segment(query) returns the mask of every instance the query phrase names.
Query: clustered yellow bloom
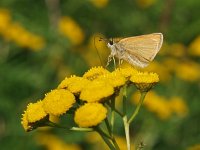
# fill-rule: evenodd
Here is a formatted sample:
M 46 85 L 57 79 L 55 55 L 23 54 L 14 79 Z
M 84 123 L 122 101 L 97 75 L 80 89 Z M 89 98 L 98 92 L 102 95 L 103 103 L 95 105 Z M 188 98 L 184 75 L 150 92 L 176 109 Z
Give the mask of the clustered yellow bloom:
M 8 10 L 0 9 L 0 34 L 5 40 L 15 42 L 18 46 L 28 48 L 36 51 L 41 49 L 44 48 L 45 42 L 43 38 L 42 37 L 32 33 L 25 29 L 21 24 L 16 22 L 12 22 L 11 17 L 11 16 Z
M 56 116 L 58 117 L 66 113 L 70 110 L 70 114 L 73 114 L 75 122 L 81 127 L 90 127 L 95 126 L 103 121 L 106 117 L 107 111 L 106 107 L 104 107 L 104 103 L 111 99 L 112 96 L 116 96 L 119 92 L 121 87 L 129 83 L 134 82 L 134 84 L 144 84 L 145 88 L 151 86 L 158 81 L 158 75 L 154 73 L 144 73 L 136 71 L 135 69 L 129 66 L 129 67 L 120 68 L 112 72 L 110 72 L 102 67 L 93 67 L 82 76 L 84 77 L 79 77 L 74 75 L 68 78 L 66 78 L 61 82 L 57 88 L 51 91 L 45 95 L 44 99 L 35 103 L 30 103 L 27 107 L 27 109 L 23 115 L 22 120 L 22 124 L 25 130 L 28 131 L 38 127 L 34 125 L 42 120 L 43 122 L 47 121 L 51 121 L 52 116 Z M 144 90 L 143 88 L 138 90 Z M 45 121 L 43 119 L 47 119 Z
M 100 66 L 101 67 L 94 67 L 92 68 L 83 75 L 83 78 L 90 79 L 88 80 L 93 80 L 102 75 L 104 75 L 110 73 L 109 71 Z
M 63 16 L 63 18 L 62 16 L 59 22 L 59 29 L 60 33 L 67 37 L 71 42 L 72 44 L 77 45 L 81 44 L 83 42 L 84 38 L 84 33 L 82 29 L 80 27 L 71 17 L 67 16 Z
M 76 110 L 74 119 L 77 124 L 81 127 L 90 127 L 98 125 L 103 120 L 106 118 L 107 110 L 102 104 L 98 103 L 86 103 L 86 104 L 82 106 Z
M 196 39 L 190 44 L 189 49 L 189 54 L 193 55 L 194 56 L 200 56 L 200 34 L 197 38 L 196 36 Z
M 66 77 L 59 85 L 58 88 L 65 89 L 67 89 L 71 92 L 75 94 L 77 94 L 81 92 L 83 88 L 91 82 L 90 80 L 80 77 L 76 76 L 72 76 L 69 78 Z
M 84 88 L 83 89 L 81 92 L 80 97 L 80 99 L 88 102 L 98 102 L 102 101 L 106 98 L 110 96 L 114 93 L 114 88 L 109 84 L 105 82 L 107 81 L 101 80 L 93 80 L 95 81 L 91 81 L 91 83 Z
M 57 89 L 53 90 L 46 95 L 43 101 L 43 106 L 45 111 L 50 114 L 57 116 L 61 115 L 65 113 L 66 113 L 66 111 L 70 109 L 75 102 L 75 98 L 73 94 L 67 90 L 63 89 Z
M 141 91 L 148 91 L 152 88 L 155 83 L 159 82 L 159 78 L 157 74 L 155 73 L 141 72 L 139 72 L 131 76 L 130 81 L 134 83 L 137 88 Z
M 34 127 L 34 123 L 43 119 L 47 116 L 47 114 L 44 110 L 43 108 L 43 104 L 41 100 L 39 100 L 39 101 L 35 103 L 31 103 L 27 106 L 27 110 L 23 112 L 25 113 L 23 114 L 22 115 L 22 119 L 21 123 L 23 127 L 25 130 L 26 131 L 31 131 Z
M 188 108 L 184 100 L 179 97 L 173 97 L 169 99 L 169 100 L 159 95 L 152 91 L 150 92 L 149 92 L 147 97 L 146 98 L 144 102 L 144 106 L 150 111 L 156 114 L 160 119 L 165 120 L 171 117 L 173 114 L 174 113 L 181 117 L 183 117 L 187 115 L 188 113 Z M 137 104 L 139 99 L 139 95 L 140 94 L 137 93 L 133 94 L 132 99 L 134 104 Z

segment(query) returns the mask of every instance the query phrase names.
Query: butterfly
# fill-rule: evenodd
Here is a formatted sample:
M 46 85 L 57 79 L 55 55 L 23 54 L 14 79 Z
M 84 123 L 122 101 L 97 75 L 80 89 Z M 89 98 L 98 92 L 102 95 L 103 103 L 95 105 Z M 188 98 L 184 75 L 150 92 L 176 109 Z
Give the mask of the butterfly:
M 116 56 L 119 60 L 119 64 L 121 64 L 123 60 L 127 61 L 129 63 L 134 66 L 136 66 L 142 68 L 146 67 L 154 58 L 159 51 L 162 45 L 163 41 L 163 34 L 161 33 L 151 33 L 153 34 L 149 34 L 143 35 L 130 37 L 124 38 L 112 38 L 108 40 L 107 41 L 106 39 L 108 48 L 110 48 L 111 52 L 108 58 L 107 67 L 112 59 L 113 59 L 115 65 L 115 61 L 114 57 Z

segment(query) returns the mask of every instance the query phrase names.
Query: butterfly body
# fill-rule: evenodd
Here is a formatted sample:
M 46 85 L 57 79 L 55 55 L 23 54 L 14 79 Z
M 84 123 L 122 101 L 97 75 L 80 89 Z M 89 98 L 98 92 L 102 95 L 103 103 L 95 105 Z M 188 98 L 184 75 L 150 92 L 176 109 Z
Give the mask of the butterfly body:
M 147 66 L 154 58 L 160 49 L 162 45 L 163 40 L 163 36 L 162 33 L 152 33 L 154 34 L 150 34 L 144 35 L 131 37 L 125 38 L 111 38 L 107 44 L 108 48 L 112 49 L 111 50 L 111 53 L 109 57 L 113 57 L 113 59 L 115 55 L 119 60 L 124 60 L 128 62 L 134 66 L 137 66 L 143 68 Z

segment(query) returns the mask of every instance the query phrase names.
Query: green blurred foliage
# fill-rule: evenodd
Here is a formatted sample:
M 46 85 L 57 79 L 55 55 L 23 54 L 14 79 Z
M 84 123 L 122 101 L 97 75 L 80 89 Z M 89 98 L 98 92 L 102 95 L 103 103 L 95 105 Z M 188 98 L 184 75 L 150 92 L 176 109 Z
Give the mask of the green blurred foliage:
M 55 88 L 65 76 L 72 74 L 81 75 L 90 68 L 87 61 L 84 56 L 88 49 L 87 45 L 90 37 L 99 32 L 107 37 L 124 37 L 157 32 L 162 32 L 166 43 L 181 43 L 187 47 L 200 33 L 200 21 L 199 16 L 200 1 L 196 0 L 169 0 L 161 1 L 155 0 L 146 7 L 145 1 L 135 0 L 109 0 L 105 6 L 97 7 L 89 0 L 78 0 L 74 1 L 66 0 L 57 0 L 59 6 L 51 12 L 48 3 L 55 3 L 55 1 L 49 0 L 0 0 L 0 9 L 6 9 L 10 11 L 13 22 L 18 22 L 28 31 L 42 37 L 45 41 L 45 45 L 42 49 L 35 51 L 25 47 L 20 46 L 14 42 L 5 40 L 3 36 L 0 36 L 0 150 L 17 149 L 15 150 L 27 149 L 32 150 L 37 149 L 46 149 L 37 143 L 35 136 L 39 131 L 34 131 L 30 133 L 25 133 L 20 123 L 21 115 L 25 109 L 27 104 L 43 98 L 44 94 Z M 176 96 L 182 96 L 188 106 L 189 112 L 188 116 L 184 118 L 174 117 L 164 121 L 160 120 L 152 113 L 143 108 L 141 112 L 131 128 L 131 134 L 138 135 L 136 141 L 145 137 L 146 142 L 151 144 L 147 145 L 144 149 L 162 150 L 177 149 L 186 149 L 192 145 L 199 143 L 200 139 L 200 122 L 199 95 L 200 88 L 199 79 L 195 82 L 188 82 L 177 78 L 173 73 L 172 80 L 163 84 L 159 84 L 154 88 L 159 94 L 167 97 Z M 62 16 L 70 16 L 80 27 L 84 33 L 85 39 L 80 45 L 73 45 L 68 38 L 59 34 L 56 22 L 50 22 L 51 18 L 54 13 L 58 13 Z M 91 145 L 85 141 L 83 133 L 66 132 L 60 129 L 50 131 L 67 142 L 72 142 L 80 145 L 84 149 L 92 149 Z M 119 135 L 125 135 L 120 120 L 115 127 Z M 199 63 L 199 57 L 190 57 L 191 60 Z M 99 59 L 95 52 L 92 59 Z M 164 57 L 158 57 L 157 60 L 162 60 Z

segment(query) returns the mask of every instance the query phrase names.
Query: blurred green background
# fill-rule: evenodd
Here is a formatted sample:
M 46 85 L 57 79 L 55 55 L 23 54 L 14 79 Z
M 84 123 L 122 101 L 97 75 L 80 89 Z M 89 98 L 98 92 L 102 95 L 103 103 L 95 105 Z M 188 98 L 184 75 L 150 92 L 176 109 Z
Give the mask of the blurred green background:
M 1 0 L 0 3 L 0 150 L 6 150 L 10 149 L 17 150 L 45 150 L 102 149 L 107 149 L 101 145 L 101 139 L 96 138 L 96 135 L 64 131 L 60 129 L 53 130 L 49 129 L 39 130 L 27 133 L 23 129 L 21 125 L 21 115 L 26 108 L 27 104 L 43 98 L 44 94 L 55 88 L 66 77 L 75 74 L 80 76 L 91 67 L 101 65 L 94 44 L 94 37 L 126 37 L 157 32 L 162 32 L 164 36 L 164 43 L 162 48 L 155 60 L 145 70 L 157 72 L 160 76 L 160 81 L 146 99 L 146 102 L 138 117 L 131 127 L 131 131 L 132 141 L 134 145 L 143 141 L 145 144 L 144 150 L 200 150 L 200 144 L 200 58 L 200 1 L 196 0 L 166 0 L 162 1 L 158 0 Z M 95 38 L 95 44 L 105 64 L 110 51 L 106 47 L 105 43 L 99 41 Z M 122 145 L 124 144 L 124 132 L 119 120 L 116 128 L 119 140 Z M 136 95 L 130 90 L 129 95 L 130 103 L 133 110 L 135 107 L 135 99 Z

